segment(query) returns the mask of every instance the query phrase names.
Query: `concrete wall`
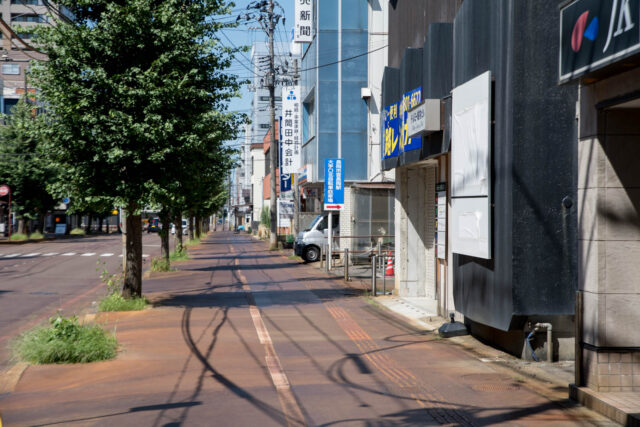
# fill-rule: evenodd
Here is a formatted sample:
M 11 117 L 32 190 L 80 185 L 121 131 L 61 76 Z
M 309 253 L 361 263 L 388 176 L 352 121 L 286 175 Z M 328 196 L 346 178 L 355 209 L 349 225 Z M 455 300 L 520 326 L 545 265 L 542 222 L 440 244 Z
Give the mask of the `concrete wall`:
M 637 163 L 640 156 L 640 102 L 626 99 L 615 100 L 640 90 L 640 68 L 580 88 L 578 170 L 579 246 L 579 287 L 583 293 L 584 303 L 583 341 L 587 347 L 583 350 L 585 384 L 599 391 L 640 391 L 640 287 L 640 173 Z
M 436 297 L 435 264 L 435 201 L 436 165 L 434 161 L 396 169 L 397 178 L 396 185 L 395 220 L 396 250 L 396 288 L 399 295 L 407 297 L 425 297 L 434 301 L 434 313 Z

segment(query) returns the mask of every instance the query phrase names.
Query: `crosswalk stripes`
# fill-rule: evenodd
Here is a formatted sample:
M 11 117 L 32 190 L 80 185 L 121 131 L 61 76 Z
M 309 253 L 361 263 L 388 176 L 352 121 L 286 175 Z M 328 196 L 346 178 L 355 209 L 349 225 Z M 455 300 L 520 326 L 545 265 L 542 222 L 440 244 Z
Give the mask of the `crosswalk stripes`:
M 64 253 L 52 252 L 47 253 L 30 253 L 24 254 L 18 253 L 0 254 L 0 259 L 25 258 L 49 257 L 60 256 L 70 257 L 74 256 L 89 257 L 96 256 L 101 258 L 105 258 L 114 256 L 114 253 L 104 253 L 98 254 L 94 252 L 81 253 L 71 252 Z M 148 254 L 143 254 L 142 257 L 144 258 L 148 258 L 151 256 Z M 124 256 L 119 253 L 118 257 L 122 258 Z
M 35 252 L 27 254 L 0 254 L 0 259 L 15 258 L 32 258 L 43 257 L 64 256 L 69 257 L 76 256 L 89 257 L 96 256 L 100 258 L 108 258 L 114 256 L 115 254 L 111 252 L 107 252 L 100 254 L 96 252 L 86 252 L 82 253 L 74 252 L 66 252 L 61 254 L 60 252 L 48 252 L 44 254 L 40 252 Z M 142 254 L 142 258 L 148 258 L 152 255 L 146 254 Z M 122 258 L 122 253 L 118 257 Z

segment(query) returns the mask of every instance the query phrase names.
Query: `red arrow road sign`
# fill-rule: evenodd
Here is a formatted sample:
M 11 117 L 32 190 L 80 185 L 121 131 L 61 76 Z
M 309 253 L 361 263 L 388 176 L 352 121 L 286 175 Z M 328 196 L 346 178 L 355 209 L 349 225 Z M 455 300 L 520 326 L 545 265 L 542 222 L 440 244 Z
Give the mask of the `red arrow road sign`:
M 342 209 L 344 205 L 325 205 L 325 210 L 340 210 Z

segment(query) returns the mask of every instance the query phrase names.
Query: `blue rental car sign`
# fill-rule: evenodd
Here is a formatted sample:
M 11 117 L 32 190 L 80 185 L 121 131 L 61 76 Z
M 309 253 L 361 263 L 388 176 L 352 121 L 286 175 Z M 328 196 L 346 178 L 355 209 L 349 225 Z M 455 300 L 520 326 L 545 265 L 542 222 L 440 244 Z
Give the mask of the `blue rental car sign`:
M 344 206 L 344 158 L 331 159 L 325 159 L 325 175 L 324 198 L 324 210 L 342 210 Z

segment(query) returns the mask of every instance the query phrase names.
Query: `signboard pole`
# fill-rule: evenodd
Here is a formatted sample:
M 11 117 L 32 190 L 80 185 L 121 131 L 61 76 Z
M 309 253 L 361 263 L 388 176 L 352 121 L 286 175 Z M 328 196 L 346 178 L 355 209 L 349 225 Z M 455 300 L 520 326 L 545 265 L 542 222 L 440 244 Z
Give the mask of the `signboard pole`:
M 332 211 L 329 211 L 328 218 L 328 249 L 326 257 L 327 255 L 328 270 L 331 271 L 332 263 Z
M 12 230 L 11 205 L 11 190 L 8 195 L 9 197 L 8 216 L 8 221 L 9 223 L 8 228 L 9 238 L 10 238 L 12 234 Z

